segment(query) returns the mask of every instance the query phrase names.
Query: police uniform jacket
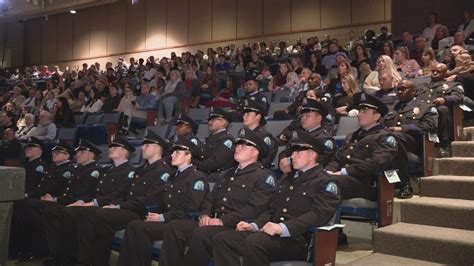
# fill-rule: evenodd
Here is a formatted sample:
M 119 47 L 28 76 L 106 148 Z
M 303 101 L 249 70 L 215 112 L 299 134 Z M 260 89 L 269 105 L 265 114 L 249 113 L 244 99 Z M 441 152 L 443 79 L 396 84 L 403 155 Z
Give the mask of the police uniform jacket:
M 384 118 L 384 124 L 388 127 L 395 127 L 397 126 L 402 127 L 404 133 L 407 133 L 411 135 L 415 134 L 432 133 L 437 133 L 438 113 L 434 105 L 425 102 L 421 102 L 418 98 L 413 98 L 410 102 L 406 103 L 400 102 L 395 105 L 394 109 L 387 114 Z
M 113 165 L 103 170 L 103 174 L 101 179 L 97 185 L 93 194 L 92 198 L 81 198 L 86 202 L 94 200 L 98 206 L 104 206 L 110 204 L 117 204 L 125 199 L 131 181 L 135 174 L 133 166 L 128 162 L 123 163 L 118 166 Z
M 165 184 L 169 182 L 169 178 L 174 172 L 173 168 L 163 159 L 162 159 L 150 164 L 146 163 L 136 169 L 130 184 L 127 196 L 123 202 L 119 203 L 120 208 L 133 211 L 142 216 L 144 216 L 147 212 L 146 207 L 150 205 L 154 204 L 158 201 L 160 196 L 163 191 Z
M 209 190 L 209 186 L 207 182 L 207 174 L 197 170 L 195 166 L 191 166 L 180 172 L 179 169 L 176 173 L 165 186 L 162 198 L 158 205 L 160 206 L 159 212 L 163 215 L 165 221 L 170 221 L 176 219 L 183 219 L 190 218 L 192 214 L 198 213 L 202 203 Z
M 44 172 L 40 181 L 36 189 L 32 192 L 25 195 L 29 198 L 38 198 L 48 193 L 55 197 L 59 196 L 66 186 L 69 180 L 73 175 L 75 169 L 70 160 L 59 165 L 53 165 L 50 170 Z
M 374 96 L 381 100 L 387 107 L 389 110 L 389 111 L 393 110 L 394 106 L 396 105 L 399 100 L 397 96 L 396 90 L 395 88 L 391 88 L 387 90 L 381 89 L 379 90 L 374 93 Z
M 262 105 L 264 108 L 265 106 L 265 111 L 268 111 L 269 106 L 269 102 L 265 95 L 259 91 L 255 91 L 257 92 L 249 93 L 251 94 L 248 93 L 244 96 L 238 100 L 237 105 L 237 110 L 241 112 L 243 112 L 245 103 L 245 100 L 251 100 L 256 101 Z
M 243 169 L 233 168 L 221 179 L 216 183 L 212 192 L 208 194 L 202 205 L 200 214 L 218 218 L 222 220 L 224 226 L 233 227 L 239 222 L 243 220 L 254 219 L 269 208 L 269 203 L 275 192 L 276 186 L 276 180 L 273 174 L 270 170 L 264 168 L 258 161 L 249 165 Z
M 260 229 L 268 222 L 282 223 L 286 226 L 291 236 L 297 239 L 302 236 L 310 236 L 307 233 L 309 228 L 325 225 L 331 219 L 335 212 L 341 199 L 340 191 L 334 178 L 330 176 L 324 171 L 322 166 L 319 164 L 305 171 L 294 171 L 286 176 L 279 184 L 277 192 L 270 204 L 270 208 L 257 218 L 255 222 Z
M 370 178 L 373 180 L 380 172 L 389 168 L 396 156 L 398 148 L 395 138 L 390 132 L 386 130 L 384 125 L 378 124 L 367 130 L 360 128 L 347 136 L 344 144 L 330 163 L 324 168 L 330 171 L 338 171 L 342 168 L 346 169 L 348 175 L 363 180 Z
M 212 133 L 207 137 L 205 141 L 204 152 L 204 157 L 198 165 L 198 169 L 207 173 L 218 172 L 222 170 L 226 170 L 230 168 L 235 165 L 233 157 L 235 149 L 234 144 L 234 137 L 230 134 L 228 130 L 223 130 L 216 133 Z
M 48 169 L 47 168 L 47 164 L 43 161 L 41 157 L 36 159 L 29 161 L 28 162 L 25 167 L 26 180 L 25 181 L 25 193 L 30 193 L 34 191 L 37 187 L 40 182 L 43 175 Z
M 269 168 L 271 168 L 271 166 L 278 152 L 278 145 L 277 141 L 273 135 L 267 131 L 266 130 L 265 128 L 261 126 L 257 126 L 253 131 L 257 133 L 264 141 L 268 148 L 268 152 L 266 156 L 262 158 L 261 159 L 260 161 L 264 167 Z
M 464 95 L 464 89 L 461 83 L 457 82 L 451 82 L 440 81 L 436 82 L 432 82 L 423 84 L 418 93 L 421 101 L 427 103 L 432 103 L 434 99 L 439 98 L 443 98 L 447 101 L 446 106 L 452 106 L 461 103 L 463 99 Z
M 67 184 L 65 188 L 61 194 L 57 197 L 57 202 L 64 205 L 67 205 L 76 201 L 83 198 L 90 198 L 94 191 L 96 186 L 100 179 L 102 175 L 102 168 L 94 161 L 84 165 L 80 165 L 76 167 L 73 175 L 69 179 Z
M 314 137 L 323 141 L 325 148 L 323 152 L 324 153 L 319 154 L 318 158 L 318 162 L 324 166 L 326 165 L 332 160 L 336 153 L 337 149 L 334 138 L 329 134 L 325 128 L 321 126 L 321 127 L 307 131 L 310 135 Z

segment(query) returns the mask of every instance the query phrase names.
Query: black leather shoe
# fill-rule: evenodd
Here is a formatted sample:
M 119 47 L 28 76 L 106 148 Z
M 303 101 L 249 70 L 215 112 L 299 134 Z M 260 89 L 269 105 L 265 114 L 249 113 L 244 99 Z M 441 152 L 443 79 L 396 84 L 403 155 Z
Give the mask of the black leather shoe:
M 413 190 L 410 184 L 408 183 L 405 184 L 404 183 L 400 189 L 399 193 L 397 197 L 401 199 L 408 199 L 413 197 Z

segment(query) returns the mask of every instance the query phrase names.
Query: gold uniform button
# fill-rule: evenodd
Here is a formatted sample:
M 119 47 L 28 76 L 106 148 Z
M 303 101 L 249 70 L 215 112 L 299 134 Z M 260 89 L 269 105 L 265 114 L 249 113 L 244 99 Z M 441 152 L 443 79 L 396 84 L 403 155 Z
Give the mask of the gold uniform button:
M 105 172 L 103 175 L 104 177 L 108 175 L 106 174 Z
M 290 186 L 289 189 L 292 190 L 293 190 L 293 186 Z
M 101 189 L 98 188 L 95 190 L 99 191 Z
M 247 186 L 244 184 L 243 183 L 242 188 L 245 188 Z
M 359 140 L 354 140 L 354 143 L 357 143 L 358 141 Z
M 132 187 L 136 186 L 134 185 L 136 184 L 132 183 Z
M 143 182 L 144 185 L 146 185 L 146 182 Z
M 352 150 L 355 148 L 352 146 L 350 146 L 349 149 Z
M 104 182 L 102 180 L 98 183 L 102 184 Z
M 114 182 L 114 179 L 111 179 L 111 182 Z
M 172 183 L 170 186 L 170 188 L 173 188 L 174 187 Z
M 178 194 L 182 192 L 180 191 L 179 189 L 177 192 Z
M 399 117 L 403 117 L 403 115 L 401 114 L 399 114 Z
M 167 207 L 170 208 L 171 206 L 171 204 L 168 204 Z
M 287 197 L 286 199 L 287 203 L 290 199 L 291 198 Z
M 285 208 L 281 211 L 283 211 L 283 213 L 287 213 L 287 209 Z
M 401 125 L 401 122 L 397 122 L 397 125 Z
M 223 206 L 222 205 L 221 210 L 224 210 L 226 208 Z
M 128 193 L 131 195 L 133 195 L 133 192 Z
M 223 201 L 226 202 L 227 200 L 226 196 L 225 198 L 224 196 Z
M 303 192 L 302 195 L 306 195 L 306 192 Z
M 168 197 L 171 198 L 172 196 L 170 193 Z
M 67 187 L 66 190 L 69 190 L 71 188 Z
M 227 191 L 231 191 L 231 188 L 228 188 Z
M 367 148 L 370 146 L 368 145 L 364 146 Z
M 233 181 L 234 181 L 234 177 L 231 177 L 230 180 Z
M 282 221 L 285 221 L 285 218 L 284 217 L 280 217 L 281 222 Z
M 346 158 L 349 159 L 352 157 L 349 155 L 347 155 Z
M 65 192 L 63 195 L 64 197 L 68 195 L 66 194 Z

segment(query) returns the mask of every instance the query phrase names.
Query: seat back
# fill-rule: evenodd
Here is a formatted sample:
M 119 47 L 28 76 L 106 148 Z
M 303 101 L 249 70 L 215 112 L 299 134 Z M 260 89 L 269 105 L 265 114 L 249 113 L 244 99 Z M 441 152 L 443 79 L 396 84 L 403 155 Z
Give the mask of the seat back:
M 112 161 L 108 156 L 108 145 L 97 145 L 97 147 L 101 150 L 101 154 L 98 156 L 97 160 L 96 160 L 98 164 L 108 164 L 112 163 Z
M 273 113 L 278 110 L 280 110 L 288 107 L 291 103 L 292 102 L 282 102 L 284 103 L 276 102 L 271 102 L 269 107 L 268 112 L 267 111 L 269 117 L 273 117 Z
M 199 139 L 203 141 L 205 140 L 207 136 L 209 136 L 210 133 L 208 128 L 208 124 L 199 124 L 198 130 L 196 135 L 198 138 Z
M 74 146 L 76 139 L 78 130 L 79 129 L 75 127 L 73 128 L 59 128 L 58 131 L 58 139 L 67 143 Z
M 266 130 L 273 135 L 273 136 L 278 137 L 281 132 L 293 121 L 291 120 L 270 120 L 266 122 L 265 128 Z
M 104 116 L 104 114 L 88 114 L 86 120 L 84 124 L 86 125 L 90 125 L 101 124 Z
M 244 127 L 243 123 L 241 122 L 231 122 L 229 126 L 229 131 L 234 138 L 236 138 L 238 137 L 238 133 L 240 129 Z
M 290 90 L 280 90 L 276 92 L 274 96 L 273 102 L 280 102 L 281 98 L 285 96 L 285 97 L 289 96 L 290 92 Z
M 168 127 L 167 125 L 162 125 L 164 126 L 149 126 L 148 125 L 147 130 L 150 130 L 157 134 L 159 136 L 165 139 L 167 137 Z
M 341 116 L 337 126 L 337 130 L 335 135 L 334 138 L 338 147 L 341 147 L 346 137 L 346 135 L 355 131 L 359 128 L 358 118 L 356 117 L 343 116 L 342 118 Z
M 190 108 L 188 112 L 188 116 L 194 120 L 198 122 L 207 120 L 208 117 L 210 112 L 210 108 Z
M 85 115 L 86 114 L 75 114 L 74 116 L 75 124 L 79 125 L 84 123 Z

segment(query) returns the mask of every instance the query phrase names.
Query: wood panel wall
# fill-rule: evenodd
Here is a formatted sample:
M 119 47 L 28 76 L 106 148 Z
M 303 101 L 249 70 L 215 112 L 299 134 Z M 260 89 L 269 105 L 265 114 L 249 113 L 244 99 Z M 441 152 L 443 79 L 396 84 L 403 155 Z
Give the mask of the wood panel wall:
M 274 36 L 339 28 L 390 23 L 391 0 L 271 0 L 140 0 L 133 6 L 130 1 L 123 0 L 116 3 L 103 6 L 80 10 L 74 15 L 67 13 L 51 16 L 46 21 L 42 18 L 26 21 L 24 29 L 24 64 L 41 64 L 74 61 L 151 51 L 155 50 L 250 38 L 256 38 L 260 36 Z

